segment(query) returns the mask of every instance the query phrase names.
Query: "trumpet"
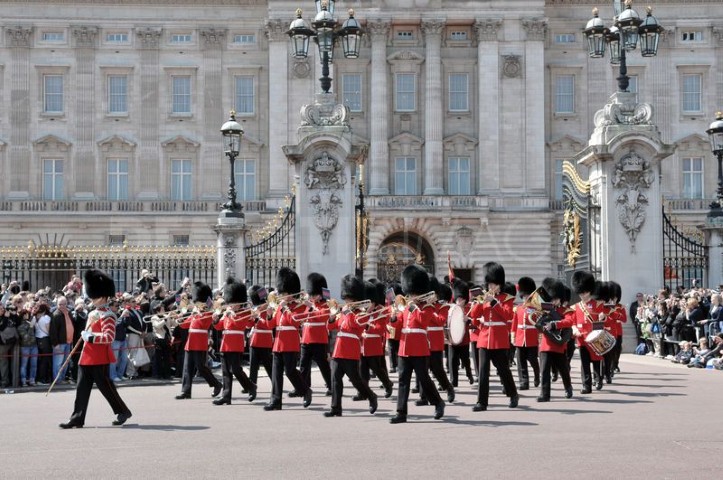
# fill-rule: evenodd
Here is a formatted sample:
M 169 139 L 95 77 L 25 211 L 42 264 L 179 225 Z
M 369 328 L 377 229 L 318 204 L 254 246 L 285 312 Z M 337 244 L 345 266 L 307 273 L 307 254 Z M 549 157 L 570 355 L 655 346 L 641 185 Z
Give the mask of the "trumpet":
M 282 301 L 288 301 L 292 299 L 296 299 L 302 303 L 309 301 L 309 294 L 303 291 L 293 294 L 281 295 L 276 292 L 272 292 L 268 295 L 267 302 L 270 308 L 275 309 L 279 306 Z
M 394 306 L 399 312 L 403 312 L 408 307 L 414 306 L 416 308 L 420 305 L 425 306 L 437 302 L 436 291 L 431 291 L 424 294 L 416 296 L 410 296 L 406 297 L 401 295 L 396 295 Z
M 356 317 L 357 323 L 361 326 L 365 326 L 380 320 L 389 313 L 389 312 L 393 307 L 391 304 L 390 306 L 384 307 L 380 309 L 366 312 Z M 369 319 L 365 321 L 360 321 L 367 318 Z

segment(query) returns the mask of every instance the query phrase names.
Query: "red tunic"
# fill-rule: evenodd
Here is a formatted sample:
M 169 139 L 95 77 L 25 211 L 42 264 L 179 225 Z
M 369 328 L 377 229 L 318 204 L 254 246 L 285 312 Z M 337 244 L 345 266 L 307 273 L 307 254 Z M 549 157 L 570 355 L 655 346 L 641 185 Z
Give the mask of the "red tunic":
M 376 320 L 368 324 L 366 330 L 363 334 L 362 349 L 362 355 L 366 357 L 385 356 L 384 347 L 385 337 L 387 330 L 387 325 L 390 317 L 388 308 L 383 308 L 383 314 L 381 309 L 374 312 Z
M 311 314 L 302 325 L 302 344 L 328 344 L 328 323 L 330 312 L 326 301 L 314 302 L 314 311 L 316 312 Z
M 608 329 L 608 324 L 606 321 L 606 328 L 613 336 L 618 337 L 622 337 L 623 333 L 623 328 L 622 324 L 627 322 L 627 315 L 626 310 L 624 306 L 620 304 L 616 304 L 610 312 L 609 317 L 611 321 Z
M 90 313 L 86 327 L 94 335 L 90 343 L 86 342 L 83 347 L 79 364 L 83 366 L 98 365 L 104 365 L 116 362 L 112 349 L 112 343 L 115 337 L 116 316 L 111 311 L 103 309 L 97 309 Z
M 427 336 L 427 329 L 434 314 L 434 309 L 431 305 L 423 308 L 416 308 L 411 312 L 409 305 L 401 314 L 401 333 L 399 350 L 398 355 L 404 357 L 412 357 L 429 356 L 429 342 Z
M 525 304 L 517 306 L 514 310 L 514 314 L 511 331 L 513 332 L 514 340 L 514 346 L 519 347 L 537 347 L 539 344 L 539 331 L 535 328 L 536 318 L 536 310 L 532 308 L 523 306 Z
M 217 330 L 223 330 L 223 335 L 220 350 L 222 352 L 244 352 L 245 346 L 245 331 L 253 325 L 253 320 L 249 311 L 231 316 L 225 314 L 214 327 Z
M 558 330 L 571 327 L 575 324 L 575 312 L 573 308 L 558 307 L 557 311 L 561 318 L 560 320 L 555 323 Z M 543 333 L 540 338 L 539 352 L 544 352 L 565 353 L 567 348 L 567 343 L 560 345 L 553 342 Z
M 444 351 L 445 347 L 445 341 L 444 328 L 447 323 L 447 317 L 450 305 L 448 304 L 437 303 L 433 305 L 434 310 L 434 314 L 430 319 L 430 325 L 427 329 L 428 333 L 429 346 L 430 352 L 435 352 Z
M 361 337 L 365 328 L 357 323 L 356 316 L 353 312 L 345 312 L 340 315 L 337 320 L 330 325 L 332 329 L 337 329 L 337 333 L 336 340 L 332 357 L 340 359 L 360 360 L 361 356 Z
M 278 307 L 271 322 L 276 330 L 276 337 L 273 346 L 273 352 L 300 352 L 300 336 L 299 332 L 300 324 L 293 317 L 307 311 L 307 305 L 291 302 L 288 306 L 282 307 Z
M 513 309 L 514 297 L 501 292 L 495 296 L 496 302 L 484 302 L 481 309 L 482 313 L 481 317 L 474 318 L 473 323 L 478 326 L 480 331 L 477 343 L 477 348 L 494 349 L 510 349 L 510 330 L 514 314 Z
M 387 338 L 391 340 L 399 340 L 401 335 L 401 313 L 392 305 L 392 313 L 389 319 L 387 330 Z
M 590 300 L 586 303 L 580 302 L 574 305 L 575 315 L 575 325 L 581 335 L 575 340 L 578 348 L 586 348 L 590 355 L 591 360 L 598 361 L 603 358 L 596 354 L 592 349 L 588 347 L 585 338 L 594 330 L 603 329 L 607 318 L 608 309 L 602 301 Z
M 259 318 L 256 322 L 251 331 L 250 340 L 250 346 L 256 348 L 266 348 L 271 349 L 273 345 L 273 328 L 272 319 L 269 319 L 266 311 L 264 311 L 259 314 Z
M 479 324 L 480 319 L 483 315 L 483 304 L 478 302 L 472 303 L 467 302 L 466 307 L 466 311 L 471 321 L 469 325 L 469 334 L 471 342 L 477 342 L 478 340 L 480 331 L 477 325 Z M 476 319 L 479 322 L 475 322 Z
M 189 333 L 185 348 L 186 351 L 208 351 L 208 331 L 211 326 L 213 318 L 212 317 L 213 312 L 204 312 L 202 313 L 193 314 L 190 318 L 179 324 L 179 328 L 188 329 Z

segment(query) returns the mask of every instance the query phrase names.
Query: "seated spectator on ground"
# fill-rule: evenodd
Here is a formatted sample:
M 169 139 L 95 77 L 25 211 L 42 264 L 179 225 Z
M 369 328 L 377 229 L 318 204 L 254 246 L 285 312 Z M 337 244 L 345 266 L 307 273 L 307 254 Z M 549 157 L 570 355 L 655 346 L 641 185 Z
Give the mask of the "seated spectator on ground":
M 719 359 L 717 363 L 720 363 L 720 358 L 723 351 L 723 334 L 719 334 L 714 339 L 715 348 L 711 349 L 707 349 L 707 340 L 705 341 L 706 347 L 705 353 L 703 353 L 703 349 L 695 358 L 694 357 L 688 365 L 688 367 L 692 367 L 705 368 L 709 364 L 715 367 L 716 365 L 715 359 Z M 701 339 L 701 343 L 704 342 L 705 339 Z
M 684 364 L 688 364 L 692 358 L 693 354 L 692 343 L 687 341 L 680 341 L 680 350 L 672 361 L 673 363 Z

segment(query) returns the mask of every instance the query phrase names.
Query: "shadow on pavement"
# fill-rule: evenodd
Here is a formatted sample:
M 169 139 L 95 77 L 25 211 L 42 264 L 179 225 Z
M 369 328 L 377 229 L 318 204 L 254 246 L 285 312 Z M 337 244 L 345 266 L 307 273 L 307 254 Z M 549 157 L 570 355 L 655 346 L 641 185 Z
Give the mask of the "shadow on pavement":
M 201 425 L 197 426 L 189 425 L 150 425 L 146 424 L 142 425 L 138 424 L 127 424 L 122 427 L 124 429 L 151 430 L 166 431 L 194 431 L 205 430 L 210 429 L 210 427 Z M 111 428 L 118 429 L 118 427 L 100 427 L 103 428 Z

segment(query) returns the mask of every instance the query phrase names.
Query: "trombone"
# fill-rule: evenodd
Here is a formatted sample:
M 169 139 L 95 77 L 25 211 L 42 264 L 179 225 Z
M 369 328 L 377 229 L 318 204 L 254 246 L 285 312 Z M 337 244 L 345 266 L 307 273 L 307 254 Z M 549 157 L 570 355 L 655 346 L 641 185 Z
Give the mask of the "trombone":
M 272 292 L 268 295 L 267 299 L 267 303 L 270 308 L 275 309 L 283 302 L 288 301 L 292 299 L 297 299 L 301 303 L 307 302 L 309 299 L 309 295 L 304 291 L 293 294 L 289 294 L 281 295 L 276 292 Z
M 409 296 L 397 295 L 395 298 L 394 306 L 399 312 L 403 312 L 408 307 L 418 308 L 418 304 L 424 306 L 437 302 L 436 291 L 431 291 L 424 294 L 415 296 Z

